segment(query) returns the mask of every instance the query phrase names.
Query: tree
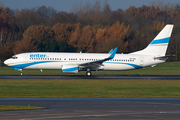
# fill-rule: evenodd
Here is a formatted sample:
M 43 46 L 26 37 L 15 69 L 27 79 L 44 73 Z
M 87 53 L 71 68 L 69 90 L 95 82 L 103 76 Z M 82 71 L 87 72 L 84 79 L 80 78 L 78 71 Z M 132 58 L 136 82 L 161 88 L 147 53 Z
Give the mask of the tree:
M 4 9 L 2 5 L 0 8 L 0 44 L 1 46 L 5 46 L 9 43 L 13 42 L 15 40 L 15 36 L 13 32 L 14 32 L 12 27 L 14 24 L 14 22 L 15 16 L 10 13 L 5 9 Z
M 52 19 L 52 25 L 54 25 L 58 23 L 64 23 L 66 24 L 71 23 L 72 24 L 77 23 L 77 15 L 73 13 L 69 13 L 65 12 L 61 11 L 63 12 L 59 12 L 53 15 L 51 19 Z
M 111 10 L 109 4 L 108 5 L 107 0 L 104 0 L 104 4 L 103 11 L 106 15 L 107 14 L 111 13 Z
M 101 2 L 98 0 L 97 0 L 94 5 L 93 8 L 93 13 L 100 13 L 101 9 Z
M 15 44 L 13 51 L 14 54 L 22 53 L 29 52 L 37 52 L 38 51 L 37 46 L 34 45 L 34 41 L 32 40 L 30 36 L 24 36 L 22 40 L 18 41 L 17 41 L 13 44 Z
M 0 45 L 3 46 L 8 46 L 6 45 L 14 41 L 14 37 L 12 32 L 6 27 L 2 27 L 1 29 L 0 27 Z
M 59 23 L 55 24 L 52 28 L 52 30 L 54 33 L 55 40 L 59 40 L 57 41 L 62 40 L 69 40 L 72 32 L 74 32 L 75 28 L 75 25 L 62 23 Z
M 108 26 L 104 29 L 99 29 L 97 32 L 96 36 L 97 46 L 96 45 L 98 52 L 107 52 L 111 49 L 116 47 L 120 48 L 118 50 L 118 52 L 125 52 L 126 50 L 126 48 L 128 44 L 127 40 L 130 34 L 131 30 L 130 31 L 130 26 L 125 26 L 125 24 L 124 23 L 120 24 L 121 23 L 117 22 L 110 27 Z
M 75 48 L 76 48 L 78 52 L 82 51 L 87 52 L 94 52 L 95 50 L 95 29 L 89 26 L 83 26 L 80 24 L 78 24 L 75 30 L 72 34 L 69 41 L 68 40 L 69 45 L 70 45 Z
M 5 59 L 12 57 L 10 56 L 14 55 L 13 51 L 14 45 L 14 43 L 9 43 L 9 45 L 8 43 L 6 47 L 4 46 L 0 46 L 0 60 L 2 61 L 7 60 Z
M 43 42 L 47 40 L 49 40 L 53 38 L 53 31 L 49 28 L 43 25 L 33 25 L 27 28 L 27 29 L 23 34 L 24 37 L 28 36 L 29 37 L 31 38 L 29 39 L 35 39 L 41 42 Z
M 48 18 L 48 10 L 44 5 L 40 7 L 37 11 L 37 12 L 41 17 Z
M 58 41 L 51 39 L 53 40 L 47 40 L 43 43 L 40 43 L 36 40 L 32 40 L 36 42 L 33 43 L 37 46 L 37 49 L 41 52 L 71 52 L 69 51 L 74 52 L 74 49 L 69 46 L 67 42 L 67 41 L 64 40 Z

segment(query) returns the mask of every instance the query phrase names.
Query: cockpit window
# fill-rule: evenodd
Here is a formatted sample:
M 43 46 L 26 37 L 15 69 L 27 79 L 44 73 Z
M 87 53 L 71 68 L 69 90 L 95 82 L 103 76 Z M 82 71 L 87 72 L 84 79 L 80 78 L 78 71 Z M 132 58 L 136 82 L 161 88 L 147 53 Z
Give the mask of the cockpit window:
M 14 56 L 13 55 L 12 59 L 18 59 L 18 57 Z

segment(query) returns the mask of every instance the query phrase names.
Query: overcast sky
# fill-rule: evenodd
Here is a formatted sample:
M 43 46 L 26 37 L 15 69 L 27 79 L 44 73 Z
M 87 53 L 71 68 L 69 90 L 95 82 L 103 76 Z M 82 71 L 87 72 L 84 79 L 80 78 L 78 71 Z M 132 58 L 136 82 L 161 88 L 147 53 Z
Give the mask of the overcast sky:
M 19 10 L 27 8 L 29 9 L 35 7 L 39 7 L 43 5 L 47 7 L 52 7 L 58 11 L 63 11 L 70 12 L 74 4 L 80 4 L 80 3 L 84 5 L 84 4 L 88 2 L 93 5 L 94 5 L 96 0 L 0 0 L 1 4 L 3 4 L 4 7 L 8 7 L 12 9 L 19 9 Z M 131 6 L 139 7 L 143 5 L 149 5 L 154 1 L 158 2 L 157 1 L 159 0 L 108 0 L 109 5 L 112 10 L 116 10 L 120 8 L 124 10 L 125 10 Z M 180 3 L 180 0 L 160 0 L 158 1 L 165 3 L 163 4 L 171 3 L 175 4 Z M 104 1 L 105 0 L 98 0 L 102 3 L 100 4 L 103 5 Z

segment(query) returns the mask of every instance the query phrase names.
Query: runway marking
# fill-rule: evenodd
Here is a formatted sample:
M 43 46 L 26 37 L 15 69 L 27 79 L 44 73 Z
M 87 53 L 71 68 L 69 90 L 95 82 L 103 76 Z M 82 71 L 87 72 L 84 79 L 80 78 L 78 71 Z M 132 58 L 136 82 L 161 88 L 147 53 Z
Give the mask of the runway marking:
M 43 117 L 31 118 L 31 120 L 35 120 L 46 119 L 65 119 L 76 118 L 80 118 L 95 117 L 102 117 L 113 116 L 117 116 L 127 114 L 133 114 L 131 113 L 122 113 L 120 114 L 96 114 L 84 115 L 70 116 L 59 116 L 59 114 L 54 114 L 53 117 Z M 25 119 L 21 119 L 21 120 L 28 119 L 30 118 L 23 118 Z M 132 113 L 135 114 L 137 113 Z M 138 112 L 137 114 L 139 114 Z
M 109 116 L 111 115 L 84 115 L 82 116 L 89 117 L 100 117 Z
M 164 114 L 176 114 L 180 113 L 180 112 L 149 112 L 151 113 Z

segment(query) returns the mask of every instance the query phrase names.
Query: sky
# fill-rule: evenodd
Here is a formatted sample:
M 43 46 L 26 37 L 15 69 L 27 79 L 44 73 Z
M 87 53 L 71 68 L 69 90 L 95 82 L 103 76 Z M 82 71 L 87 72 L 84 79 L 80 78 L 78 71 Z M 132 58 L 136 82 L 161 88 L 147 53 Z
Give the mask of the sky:
M 21 10 L 22 9 L 30 9 L 36 7 L 41 7 L 43 5 L 47 7 L 52 7 L 58 11 L 65 11 L 69 13 L 72 9 L 72 7 L 76 4 L 74 3 L 79 4 L 81 3 L 83 5 L 88 2 L 93 5 L 95 4 L 96 0 L 0 0 L 0 4 L 1 4 L 5 7 L 9 7 L 9 8 L 14 10 L 17 9 Z M 108 0 L 108 2 L 112 11 L 116 10 L 120 8 L 124 10 L 125 10 L 131 6 L 139 7 L 143 5 L 150 5 L 153 1 L 157 2 L 157 0 Z M 180 3 L 180 0 L 159 0 L 159 1 L 164 3 L 165 4 L 171 3 L 176 4 Z M 102 3 L 100 4 L 103 5 L 104 1 L 105 0 L 98 0 Z

